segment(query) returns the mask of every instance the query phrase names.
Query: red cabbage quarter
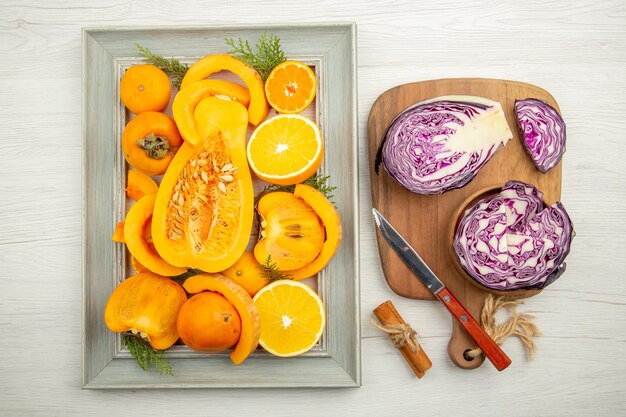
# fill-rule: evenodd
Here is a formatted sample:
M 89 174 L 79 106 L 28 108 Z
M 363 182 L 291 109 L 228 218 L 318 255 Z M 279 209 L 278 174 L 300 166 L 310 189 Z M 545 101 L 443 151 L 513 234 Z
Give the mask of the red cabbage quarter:
M 376 173 L 382 161 L 387 172 L 406 189 L 419 194 L 439 194 L 452 189 L 459 188 L 471 181 L 477 173 L 501 147 L 506 144 L 512 135 L 503 113 L 500 103 L 485 98 L 472 96 L 443 96 L 415 104 L 402 112 L 391 124 L 377 155 Z
M 515 100 L 515 111 L 521 138 L 525 149 L 532 159 L 536 167 L 543 173 L 545 173 L 554 167 L 561 159 L 565 151 L 566 133 L 565 123 L 559 113 L 547 103 L 537 99 L 528 98 L 523 100 Z
M 564 260 L 570 250 L 571 242 L 575 234 L 572 223 L 563 205 L 559 202 L 547 207 L 542 202 L 542 193 L 532 185 L 516 181 L 510 181 L 503 187 L 501 192 L 483 198 L 465 212 L 456 229 L 454 241 L 454 251 L 461 265 L 470 276 L 484 286 L 499 290 L 528 289 L 541 289 L 553 282 L 564 272 L 566 266 Z

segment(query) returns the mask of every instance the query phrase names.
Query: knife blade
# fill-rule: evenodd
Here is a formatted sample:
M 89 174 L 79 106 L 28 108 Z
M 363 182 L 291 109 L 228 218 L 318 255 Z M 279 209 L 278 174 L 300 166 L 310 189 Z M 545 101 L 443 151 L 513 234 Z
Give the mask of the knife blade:
M 414 274 L 446 307 L 477 344 L 485 355 L 500 372 L 511 364 L 511 360 L 472 316 L 453 295 L 416 252 L 382 215 L 379 211 L 373 208 L 373 214 L 376 226 L 387 243 Z

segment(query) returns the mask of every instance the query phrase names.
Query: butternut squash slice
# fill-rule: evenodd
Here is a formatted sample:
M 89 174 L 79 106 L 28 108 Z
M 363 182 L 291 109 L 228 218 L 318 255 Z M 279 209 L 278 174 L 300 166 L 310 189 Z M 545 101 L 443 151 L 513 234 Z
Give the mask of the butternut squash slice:
M 223 80 L 213 79 L 208 79 L 190 83 L 186 88 L 181 90 L 176 94 L 172 107 L 172 112 L 180 133 L 184 139 L 193 145 L 197 145 L 201 140 L 200 136 L 197 130 L 197 123 L 194 117 L 194 111 L 199 102 L 206 97 L 220 95 L 229 97 L 237 101 L 246 107 L 250 105 L 250 94 L 246 88 L 237 84 Z
M 256 126 L 266 119 L 270 108 L 265 96 L 264 83 L 261 77 L 255 69 L 242 61 L 229 55 L 223 54 L 212 54 L 201 59 L 192 65 L 186 73 L 181 83 L 181 90 L 187 88 L 190 84 L 208 77 L 215 73 L 226 70 L 232 72 L 241 78 L 248 88 L 250 95 L 250 104 L 248 110 L 249 118 L 249 122 Z
M 198 131 L 204 140 L 195 147 L 186 141 L 180 148 L 163 178 L 157 194 L 152 225 L 152 235 L 155 247 L 162 258 L 173 265 L 197 268 L 207 272 L 217 272 L 227 269 L 239 259 L 248 244 L 253 221 L 254 199 L 252 180 L 247 163 L 245 145 L 248 117 L 245 107 L 236 101 L 212 97 L 207 97 L 200 101 L 193 114 L 198 123 Z
M 133 257 L 142 265 L 149 270 L 157 274 L 164 276 L 175 276 L 187 272 L 187 268 L 183 268 L 172 265 L 160 257 L 154 248 L 152 243 L 146 241 L 146 228 L 150 228 L 152 219 L 154 206 L 157 195 L 153 193 L 145 195 L 131 207 L 127 214 L 124 224 L 124 239 L 128 249 Z
M 112 241 L 120 243 L 124 243 L 124 221 L 120 221 L 117 225 L 112 236 Z
M 130 263 L 132 267 L 137 273 L 148 272 L 150 271 L 144 266 L 140 263 L 139 263 L 135 257 L 131 255 L 130 258 Z
M 143 172 L 135 170 L 129 170 L 127 177 L 127 185 L 125 190 L 128 197 L 136 201 L 145 195 L 155 193 L 158 191 L 158 186 L 152 178 Z
M 312 262 L 299 269 L 289 271 L 295 280 L 299 280 L 313 276 L 322 270 L 328 263 L 334 255 L 340 243 L 342 235 L 342 230 L 340 217 L 336 209 L 320 191 L 306 184 L 299 184 L 295 186 L 294 195 L 300 198 L 311 207 L 314 209 L 324 225 L 326 234 L 326 238 L 319 254 Z
M 199 274 L 187 279 L 183 285 L 184 289 L 190 294 L 196 294 L 205 291 L 211 291 L 219 293 L 225 297 L 235 308 L 239 314 L 241 321 L 241 335 L 234 349 L 230 355 L 231 359 L 235 365 L 241 364 L 250 354 L 256 350 L 259 341 L 261 328 L 258 311 L 252 299 L 243 287 L 226 277 L 220 274 Z

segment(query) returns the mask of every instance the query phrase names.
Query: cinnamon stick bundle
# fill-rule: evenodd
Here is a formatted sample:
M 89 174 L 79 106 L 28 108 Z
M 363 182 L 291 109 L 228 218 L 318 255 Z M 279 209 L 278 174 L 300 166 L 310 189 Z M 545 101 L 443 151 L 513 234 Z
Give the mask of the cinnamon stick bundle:
M 426 371 L 431 368 L 432 363 L 415 338 L 415 333 L 399 314 L 390 300 L 379 305 L 373 312 L 383 326 L 375 326 L 388 333 L 401 353 L 417 377 L 420 378 L 424 376 Z

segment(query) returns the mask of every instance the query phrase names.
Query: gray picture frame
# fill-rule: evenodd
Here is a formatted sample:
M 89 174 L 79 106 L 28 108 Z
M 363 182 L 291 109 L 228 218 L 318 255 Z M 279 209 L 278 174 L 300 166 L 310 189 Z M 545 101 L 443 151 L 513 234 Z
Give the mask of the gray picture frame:
M 83 61 L 82 87 L 83 103 L 83 173 L 82 280 L 83 286 L 82 387 L 89 389 L 272 387 L 357 387 L 361 385 L 358 174 L 356 26 L 353 22 L 309 25 L 251 25 L 196 27 L 82 28 Z M 121 151 L 121 135 L 125 122 L 125 110 L 119 99 L 119 81 L 125 67 L 142 61 L 134 44 L 139 43 L 156 53 L 190 62 L 208 53 L 229 51 L 223 38 L 258 39 L 265 30 L 279 36 L 287 57 L 314 64 L 318 78 L 317 119 L 326 143 L 323 171 L 337 188 L 334 200 L 342 220 L 342 243 L 334 258 L 318 278 L 318 291 L 324 302 L 327 314 L 327 327 L 319 345 L 306 354 L 293 358 L 277 358 L 259 350 L 239 366 L 233 365 L 227 354 L 201 355 L 180 345 L 166 351 L 174 376 L 142 371 L 121 343 L 120 335 L 109 331 L 104 324 L 103 313 L 109 295 L 127 273 L 125 249 L 111 241 L 111 233 L 126 211 L 124 189 L 127 166 Z

